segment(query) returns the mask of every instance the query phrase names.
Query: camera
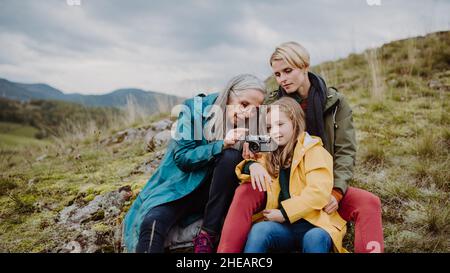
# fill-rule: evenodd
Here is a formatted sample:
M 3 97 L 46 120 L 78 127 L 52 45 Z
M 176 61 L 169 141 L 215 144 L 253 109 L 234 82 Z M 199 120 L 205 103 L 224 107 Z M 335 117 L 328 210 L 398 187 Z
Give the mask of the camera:
M 270 136 L 266 135 L 247 135 L 244 140 L 249 143 L 249 147 L 250 151 L 254 153 L 263 152 L 272 152 L 276 150 L 277 148 L 277 144 L 273 141 L 272 140 Z

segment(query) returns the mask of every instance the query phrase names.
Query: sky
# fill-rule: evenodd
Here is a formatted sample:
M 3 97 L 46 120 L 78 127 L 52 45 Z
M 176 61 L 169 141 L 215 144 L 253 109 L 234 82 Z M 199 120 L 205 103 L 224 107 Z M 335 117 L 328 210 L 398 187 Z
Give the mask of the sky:
M 250 73 L 264 79 L 271 74 L 268 58 L 278 44 L 288 41 L 296 41 L 305 46 L 310 53 L 312 65 L 345 57 L 352 52 L 358 53 L 370 47 L 377 47 L 387 42 L 437 31 L 450 30 L 450 1 L 446 0 L 312 0 L 308 1 L 296 0 L 200 0 L 196 1 L 180 0 L 155 1 L 151 0 L 47 0 L 43 1 L 23 0 L 0 0 L 0 78 L 27 83 L 46 83 L 67 93 L 102 94 L 121 88 L 138 88 L 187 97 L 203 92 L 219 92 L 229 79 L 238 74 Z

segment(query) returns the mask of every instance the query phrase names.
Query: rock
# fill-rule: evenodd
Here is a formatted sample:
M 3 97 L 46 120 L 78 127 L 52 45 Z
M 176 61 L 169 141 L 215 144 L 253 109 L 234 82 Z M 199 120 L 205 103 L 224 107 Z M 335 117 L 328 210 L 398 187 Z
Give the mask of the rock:
M 145 146 L 145 150 L 148 152 L 152 152 L 154 149 L 152 141 L 156 133 L 153 129 L 149 129 L 145 134 L 144 139 Z
M 133 195 L 132 192 L 131 186 L 127 185 L 128 186 L 124 186 L 118 189 L 119 194 L 120 194 L 122 199 L 125 201 L 129 201 Z
M 146 131 L 145 128 L 128 128 L 128 129 L 121 131 L 117 133 L 113 136 L 106 139 L 101 140 L 100 143 L 106 145 L 118 144 L 124 142 L 128 142 L 137 140 L 143 137 L 144 136 Z
M 146 173 L 148 174 L 153 172 L 160 164 L 160 162 L 164 156 L 164 152 L 163 151 L 159 151 L 155 153 L 153 153 L 151 158 L 147 160 L 141 165 L 135 168 L 132 173 L 135 174 Z
M 168 119 L 164 119 L 153 123 L 149 126 L 145 126 L 137 128 L 129 128 L 119 132 L 108 138 L 101 140 L 100 143 L 104 145 L 109 145 L 118 144 L 124 142 L 136 141 L 143 138 L 146 145 L 152 140 L 154 136 L 160 132 L 162 132 L 171 128 L 173 122 Z
M 137 138 L 141 137 L 140 130 L 138 129 L 130 128 L 125 131 L 125 136 L 124 141 L 132 141 L 137 139 Z
M 152 123 L 150 126 L 154 131 L 162 131 L 167 130 L 171 128 L 173 122 L 171 120 L 167 119 L 164 119 L 157 122 Z
M 153 151 L 158 148 L 166 145 L 170 140 L 172 138 L 170 130 L 167 130 L 160 132 L 153 136 L 147 143 L 147 150 L 149 151 Z
M 70 147 L 66 149 L 65 152 L 67 155 L 71 154 L 75 149 L 72 147 Z
M 151 163 L 154 161 L 150 160 L 143 163 L 143 164 L 136 167 L 131 173 L 132 175 L 139 174 L 143 174 L 143 173 L 147 174 L 152 173 L 155 168 L 154 169 L 154 164 Z
M 176 225 L 171 229 L 169 233 L 165 242 L 165 247 L 168 247 L 171 251 L 179 248 L 184 248 L 193 246 L 193 240 L 196 236 L 201 228 L 204 219 L 200 219 L 185 227 L 183 227 Z
M 73 204 L 69 206 L 60 211 L 59 216 L 59 223 L 64 224 L 69 223 L 70 221 L 71 215 L 75 213 L 75 212 L 78 208 L 79 207 L 75 204 Z
M 56 207 L 56 205 L 54 204 L 50 204 L 43 201 L 37 201 L 33 203 L 33 207 L 39 212 L 46 211 L 53 211 Z
M 428 85 L 430 87 L 428 88 L 435 89 L 439 89 L 443 86 L 441 82 L 437 80 L 431 80 Z
M 63 253 L 80 253 L 82 252 L 82 248 L 79 242 L 75 241 L 70 241 L 70 242 L 63 246 L 61 250 L 58 252 Z
M 75 203 L 65 208 L 60 212 L 59 217 L 59 223 L 68 227 L 74 228 L 78 228 L 81 224 L 87 221 L 93 221 L 101 219 L 106 218 L 117 216 L 120 212 L 124 202 L 128 200 L 124 200 L 124 193 L 117 191 L 106 193 L 107 194 L 97 196 L 85 206 L 81 206 Z
M 36 157 L 36 161 L 42 161 L 48 157 L 48 156 L 49 155 L 45 154 L 43 155 L 42 155 L 37 158 Z
M 96 196 L 92 201 L 85 205 L 75 203 L 61 210 L 58 216 L 58 228 L 72 232 L 76 232 L 74 238 L 67 243 L 58 248 L 58 252 L 73 253 L 114 252 L 120 252 L 121 224 L 118 220 L 123 208 L 125 202 L 131 198 L 132 194 L 130 186 L 124 186 L 115 191 Z
M 111 140 L 109 144 L 113 144 L 122 143 L 125 139 L 125 138 L 128 133 L 128 131 L 123 131 L 116 133 Z
M 31 178 L 33 179 L 29 179 L 28 182 L 28 187 L 32 187 L 37 181 L 38 183 L 38 179 L 36 178 Z

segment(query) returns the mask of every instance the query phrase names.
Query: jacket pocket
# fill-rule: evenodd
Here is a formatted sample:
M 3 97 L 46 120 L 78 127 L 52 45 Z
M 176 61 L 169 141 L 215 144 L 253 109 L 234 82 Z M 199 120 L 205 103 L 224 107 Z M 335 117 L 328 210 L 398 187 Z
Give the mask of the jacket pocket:
M 347 222 L 338 215 L 336 215 L 331 219 L 331 223 L 334 227 L 340 231 L 342 231 L 346 225 Z

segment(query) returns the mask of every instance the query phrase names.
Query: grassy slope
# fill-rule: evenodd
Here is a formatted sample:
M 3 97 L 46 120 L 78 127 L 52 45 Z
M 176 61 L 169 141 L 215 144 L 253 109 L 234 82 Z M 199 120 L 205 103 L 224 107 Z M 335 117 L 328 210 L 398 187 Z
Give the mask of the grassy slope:
M 426 37 L 395 42 L 378 49 L 378 63 L 368 54 L 352 55 L 345 59 L 325 63 L 313 69 L 324 76 L 329 84 L 336 86 L 348 97 L 353 108 L 359 146 L 354 185 L 368 190 L 381 197 L 383 204 L 383 215 L 386 251 L 391 252 L 448 252 L 450 248 L 450 219 L 449 188 L 450 174 L 449 151 L 450 145 L 449 114 L 449 90 L 429 88 L 430 79 L 438 79 L 442 85 L 450 85 L 449 53 L 450 47 L 450 32 L 442 34 L 433 34 Z M 148 179 L 148 175 L 133 173 L 133 169 L 147 159 L 153 157 L 151 153 L 144 152 L 143 143 L 124 143 L 117 146 L 105 147 L 97 143 L 99 139 L 111 135 L 112 131 L 97 132 L 84 138 L 60 139 L 50 144 L 0 147 L 0 251 L 48 251 L 67 236 L 56 230 L 53 221 L 59 210 L 76 200 L 92 200 L 96 194 L 112 190 L 124 185 L 130 185 L 137 191 Z M 374 81 L 381 93 L 378 97 L 373 96 Z M 49 156 L 43 161 L 34 160 L 44 153 Z M 352 239 L 352 231 L 347 237 L 347 245 Z M 371 71 L 369 63 L 376 68 Z M 79 153 L 82 159 L 75 159 Z
M 0 252 L 33 252 L 50 251 L 67 238 L 73 238 L 74 233 L 65 234 L 54 225 L 54 220 L 59 211 L 76 200 L 80 202 L 87 202 L 92 200 L 96 195 L 115 190 L 124 185 L 131 185 L 133 190 L 139 190 L 148 179 L 148 175 L 133 172 L 135 168 L 139 166 L 146 160 L 153 157 L 151 153 L 145 152 L 143 142 L 139 141 L 124 143 L 114 146 L 99 145 L 99 140 L 111 135 L 117 130 L 112 129 L 102 133 L 89 135 L 84 138 L 73 138 L 55 139 L 50 143 L 36 140 L 37 145 L 5 146 L 0 148 Z M 140 123 L 134 123 L 129 126 L 138 127 L 160 119 L 164 116 L 154 116 Z M 47 155 L 46 159 L 39 161 L 35 160 L 42 155 Z
M 377 80 L 373 78 L 369 64 L 374 63 L 369 52 L 362 56 L 355 56 L 337 62 L 324 64 L 316 68 L 318 72 L 326 75 L 330 83 L 336 86 L 348 96 L 354 109 L 359 147 L 355 175 L 355 185 L 369 190 L 381 197 L 383 205 L 383 217 L 387 251 L 420 252 L 450 251 L 450 158 L 449 154 L 450 142 L 449 120 L 450 84 L 450 32 L 429 35 L 425 38 L 412 39 L 391 43 L 377 50 L 378 59 Z M 382 95 L 378 97 L 372 93 L 376 81 L 381 82 Z M 437 80 L 446 87 L 430 89 L 430 82 Z
M 429 252 L 450 251 L 450 158 L 449 154 L 450 144 L 449 116 L 450 108 L 450 32 L 431 34 L 424 37 L 393 42 L 375 50 L 369 50 L 362 54 L 353 54 L 346 58 L 337 61 L 324 63 L 312 69 L 326 78 L 328 85 L 337 87 L 348 98 L 353 109 L 358 143 L 357 161 L 353 185 L 373 192 L 381 198 L 383 206 L 383 217 L 386 252 Z M 438 80 L 443 88 L 430 88 L 429 83 Z M 351 234 L 347 239 L 347 244 L 351 250 L 349 242 L 353 239 Z M 270 85 L 275 86 L 273 79 L 269 79 Z

